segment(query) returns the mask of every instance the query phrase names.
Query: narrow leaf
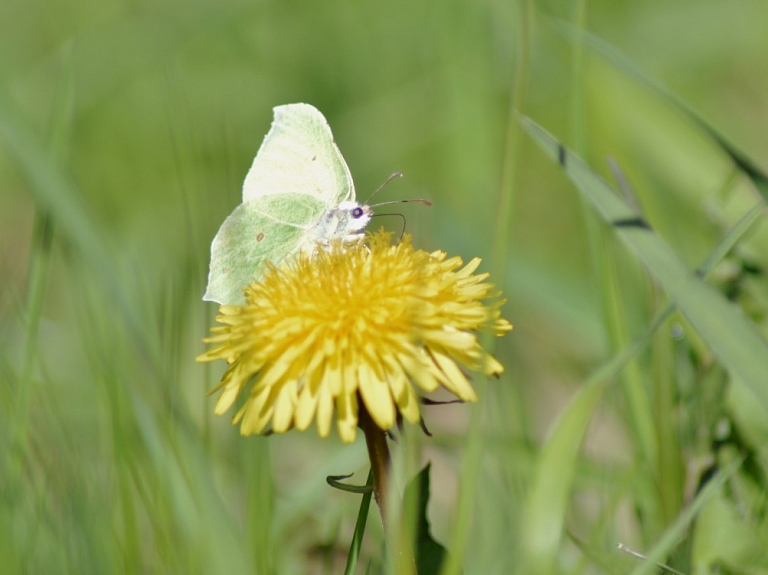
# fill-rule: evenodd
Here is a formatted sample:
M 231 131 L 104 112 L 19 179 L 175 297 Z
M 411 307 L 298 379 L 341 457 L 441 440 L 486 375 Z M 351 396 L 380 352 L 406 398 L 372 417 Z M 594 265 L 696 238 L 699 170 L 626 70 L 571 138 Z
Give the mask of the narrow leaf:
M 768 414 L 768 345 L 738 308 L 686 267 L 674 252 L 652 229 L 650 225 L 638 214 L 599 176 L 577 156 L 565 148 L 551 135 L 527 117 L 524 121 L 525 127 L 550 156 L 558 162 L 586 199 L 607 223 L 613 226 L 617 234 L 640 259 L 723 364 L 736 376 L 743 380 Z
M 768 175 L 745 153 L 735 145 L 723 134 L 707 121 L 687 103 L 668 89 L 658 80 L 649 75 L 616 47 L 595 35 L 564 22 L 560 22 L 557 28 L 576 41 L 583 42 L 590 48 L 610 62 L 618 69 L 631 75 L 656 92 L 679 109 L 712 138 L 731 159 L 742 172 L 748 176 L 764 199 L 768 202 Z
M 443 546 L 432 538 L 427 513 L 427 507 L 430 495 L 430 472 L 431 464 L 427 464 L 409 483 L 404 493 L 404 509 L 411 510 L 415 513 L 415 522 L 413 523 L 416 533 L 414 538 L 417 569 L 418 575 L 435 575 L 439 573 L 447 552 Z

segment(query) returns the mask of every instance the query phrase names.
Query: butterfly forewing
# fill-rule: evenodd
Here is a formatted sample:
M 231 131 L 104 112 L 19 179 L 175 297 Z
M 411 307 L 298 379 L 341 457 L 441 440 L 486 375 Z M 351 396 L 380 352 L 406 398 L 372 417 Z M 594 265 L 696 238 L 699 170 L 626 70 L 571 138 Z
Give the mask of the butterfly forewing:
M 322 114 L 312 106 L 305 104 L 292 104 L 275 107 L 274 112 L 274 121 L 257 154 L 244 182 L 243 193 L 243 203 L 266 195 L 289 194 L 305 194 L 323 202 L 326 207 L 335 206 L 342 201 L 355 199 L 354 188 L 349 170 L 335 143 L 329 126 Z
M 317 199 L 304 194 L 287 193 L 281 194 L 262 196 L 244 203 L 255 212 L 274 222 L 301 228 L 307 230 L 316 224 L 326 209 L 326 205 Z

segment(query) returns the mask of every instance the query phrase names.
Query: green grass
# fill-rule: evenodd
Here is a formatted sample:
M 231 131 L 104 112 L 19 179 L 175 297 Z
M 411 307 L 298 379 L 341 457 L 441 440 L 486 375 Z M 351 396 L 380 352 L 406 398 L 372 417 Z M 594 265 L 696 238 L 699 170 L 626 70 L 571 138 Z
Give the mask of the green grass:
M 7 573 L 342 573 L 357 517 L 359 496 L 331 489 L 324 478 L 355 472 L 352 482 L 363 484 L 368 469 L 362 436 L 352 447 L 308 433 L 244 439 L 204 393 L 218 381 L 224 366 L 195 364 L 216 307 L 202 301 L 211 239 L 224 217 L 239 203 L 241 182 L 279 104 L 306 100 L 326 114 L 363 199 L 395 170 L 406 176 L 383 189 L 380 200 L 426 197 L 434 206 L 402 206 L 416 247 L 481 258 L 508 299 L 504 314 L 516 328 L 495 345 L 506 372 L 498 382 L 475 378 L 480 403 L 424 408 L 431 439 L 410 430 L 394 448 L 400 489 L 425 462 L 432 461 L 429 517 L 433 536 L 452 552 L 445 573 L 614 574 L 660 570 L 616 546 L 624 545 L 686 574 L 768 573 L 768 351 L 768 232 L 765 221 L 767 130 L 768 9 L 764 2 L 577 2 L 321 3 L 220 1 L 108 2 L 5 1 L 0 8 L 0 564 Z M 387 556 L 377 509 L 371 510 L 356 573 L 377 569 Z M 640 212 L 654 231 L 613 225 Z M 566 171 L 557 164 L 557 140 L 568 148 Z M 398 218 L 374 220 L 397 230 Z

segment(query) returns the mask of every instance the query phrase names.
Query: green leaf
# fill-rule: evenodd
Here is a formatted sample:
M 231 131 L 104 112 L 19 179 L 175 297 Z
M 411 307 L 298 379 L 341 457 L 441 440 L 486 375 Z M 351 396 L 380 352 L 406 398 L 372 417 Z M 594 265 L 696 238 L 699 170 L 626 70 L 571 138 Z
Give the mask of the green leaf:
M 565 148 L 551 135 L 527 117 L 524 121 L 525 127 L 550 156 L 560 164 L 585 198 L 606 222 L 613 226 L 616 233 L 639 258 L 726 368 L 745 383 L 768 416 L 768 345 L 738 308 L 686 267 L 674 252 L 652 229 L 649 224 L 638 214 L 599 176 L 577 156 Z
M 353 536 L 348 554 L 347 563 L 345 570 L 345 575 L 353 575 L 355 571 L 358 561 L 366 526 L 373 490 L 373 472 L 372 468 L 369 472 L 365 487 L 366 489 L 363 493 Z
M 542 574 L 555 572 L 570 495 L 575 477 L 579 451 L 590 419 L 609 384 L 614 381 L 630 360 L 646 347 L 653 336 L 675 309 L 671 304 L 659 313 L 639 338 L 592 373 L 554 423 L 536 464 L 523 522 L 526 526 L 523 545 L 524 555 L 523 561 L 528 573 Z M 704 278 L 727 252 L 736 245 L 759 216 L 764 206 L 762 202 L 740 219 L 706 259 L 698 270 Z
M 430 493 L 430 472 L 431 464 L 427 464 L 409 483 L 404 493 L 404 509 L 414 513 L 415 521 L 409 522 L 415 529 L 415 535 L 412 539 L 414 543 L 417 567 L 418 575 L 435 575 L 439 573 L 447 552 L 443 546 L 432 538 L 427 513 L 427 509 Z
M 744 461 L 739 459 L 733 461 L 724 468 L 718 471 L 716 475 L 699 491 L 691 504 L 680 513 L 647 555 L 644 562 L 632 571 L 631 575 L 644 575 L 657 572 L 659 563 L 670 553 L 679 542 L 696 517 L 708 503 L 714 499 L 722 490 L 727 480 L 733 476 Z
M 768 175 L 745 153 L 735 145 L 724 135 L 708 122 L 683 100 L 669 90 L 659 81 L 648 74 L 614 46 L 591 33 L 578 29 L 567 23 L 559 23 L 559 29 L 576 41 L 583 42 L 590 48 L 610 62 L 617 68 L 634 77 L 673 104 L 687 116 L 714 140 L 744 174 L 750 179 L 764 199 L 768 202 Z
M 533 478 L 531 492 L 526 505 L 523 523 L 526 527 L 523 537 L 524 565 L 527 573 L 542 575 L 556 572 L 555 563 L 559 551 L 565 517 L 581 444 L 589 422 L 605 389 L 611 380 L 603 376 L 626 361 L 622 356 L 622 360 L 612 362 L 597 374 L 588 385 L 584 386 L 561 415 L 541 452 Z

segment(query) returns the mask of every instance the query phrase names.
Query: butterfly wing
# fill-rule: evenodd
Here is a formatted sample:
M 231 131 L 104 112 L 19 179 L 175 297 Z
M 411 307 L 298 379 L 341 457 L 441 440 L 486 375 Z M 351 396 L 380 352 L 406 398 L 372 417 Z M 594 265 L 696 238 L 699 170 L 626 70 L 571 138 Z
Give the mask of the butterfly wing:
M 243 191 L 243 203 L 265 196 L 287 194 L 307 195 L 323 203 L 326 209 L 337 206 L 340 202 L 355 199 L 355 194 L 351 174 L 334 140 L 329 126 L 323 115 L 311 105 L 301 103 L 275 107 L 273 123 L 258 152 L 244 182 Z
M 207 288 L 203 299 L 221 304 L 244 304 L 244 288 L 261 275 L 264 262 L 279 262 L 298 247 L 306 232 L 302 227 L 278 221 L 273 217 L 266 215 L 267 211 L 274 208 L 273 202 L 266 203 L 264 199 L 243 203 L 236 208 L 224 222 L 217 233 L 211 247 L 211 261 Z
M 211 261 L 207 289 L 203 299 L 224 304 L 243 304 L 243 288 L 262 275 L 262 265 L 269 261 L 277 263 L 309 241 L 310 231 L 318 222 L 325 211 L 346 200 L 354 200 L 354 188 L 349 170 L 333 140 L 331 130 L 322 114 L 313 106 L 306 104 L 291 104 L 274 108 L 274 121 L 257 154 L 244 182 L 242 203 L 223 223 L 211 245 Z

